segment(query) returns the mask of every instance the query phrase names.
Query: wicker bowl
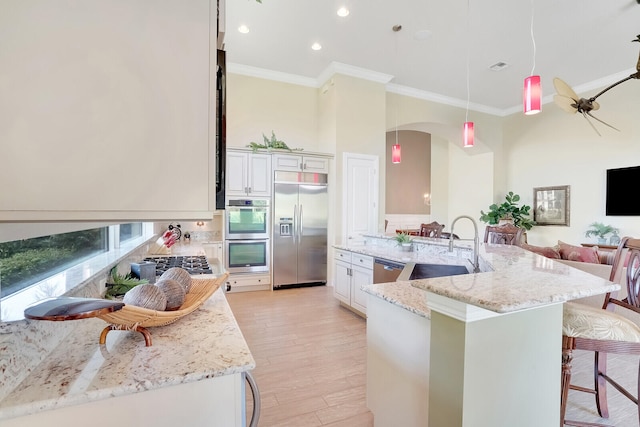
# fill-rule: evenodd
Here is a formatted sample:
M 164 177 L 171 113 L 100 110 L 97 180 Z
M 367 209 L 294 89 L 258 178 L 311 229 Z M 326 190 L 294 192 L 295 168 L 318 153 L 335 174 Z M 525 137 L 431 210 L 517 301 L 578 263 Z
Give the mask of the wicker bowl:
M 158 311 L 130 305 L 126 305 L 120 310 L 102 314 L 97 316 L 111 325 L 104 329 L 100 337 L 100 344 L 106 343 L 106 335 L 111 330 L 134 330 L 140 332 L 144 335 L 147 346 L 151 345 L 150 333 L 144 328 L 151 327 L 162 326 L 172 323 L 189 314 L 202 305 L 220 286 L 228 278 L 228 272 L 214 279 L 192 277 L 192 285 L 189 292 L 186 295 L 184 303 L 178 310 L 170 311 Z

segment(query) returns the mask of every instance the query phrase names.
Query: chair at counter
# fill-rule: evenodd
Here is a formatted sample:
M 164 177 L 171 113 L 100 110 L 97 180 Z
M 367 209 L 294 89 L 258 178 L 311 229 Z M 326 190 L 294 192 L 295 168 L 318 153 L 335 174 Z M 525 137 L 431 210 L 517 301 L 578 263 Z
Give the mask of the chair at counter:
M 435 221 L 429 224 L 421 223 L 419 230 L 419 236 L 424 237 L 436 238 L 440 238 L 442 231 L 444 227 L 444 224 L 440 224 Z

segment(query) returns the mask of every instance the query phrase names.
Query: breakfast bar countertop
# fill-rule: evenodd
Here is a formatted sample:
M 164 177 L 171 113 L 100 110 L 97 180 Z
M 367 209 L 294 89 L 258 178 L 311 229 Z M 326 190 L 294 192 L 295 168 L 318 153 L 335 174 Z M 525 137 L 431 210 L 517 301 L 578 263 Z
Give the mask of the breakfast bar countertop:
M 204 304 L 192 313 L 167 326 L 150 328 L 153 344 L 147 348 L 141 333 L 125 331 L 110 331 L 104 346 L 98 343 L 100 333 L 108 324 L 97 318 L 78 320 L 77 329 L 60 342 L 56 349 L 30 373 L 28 377 L 0 401 L 0 420 L 32 414 L 45 410 L 58 408 L 180 384 L 188 383 L 210 378 L 245 372 L 255 368 L 255 362 L 227 302 L 222 289 L 218 289 Z
M 603 294 L 620 289 L 619 285 L 596 276 L 568 266 L 556 260 L 546 258 L 516 246 L 480 244 L 479 255 L 480 273 L 396 282 L 392 284 L 376 284 L 364 286 L 363 290 L 425 317 L 429 316 L 426 306 L 426 295 L 403 289 L 405 285 L 498 313 L 506 313 Z M 430 242 L 437 239 L 426 239 L 422 242 L 418 241 L 414 252 L 401 252 L 389 237 L 382 236 L 368 236 L 367 244 L 350 247 L 335 245 L 337 249 L 347 250 L 375 257 L 407 262 L 426 263 L 466 264 L 469 254 L 469 242 L 455 242 L 456 251 L 460 250 L 461 258 L 457 259 L 447 254 L 448 248 L 446 242 Z

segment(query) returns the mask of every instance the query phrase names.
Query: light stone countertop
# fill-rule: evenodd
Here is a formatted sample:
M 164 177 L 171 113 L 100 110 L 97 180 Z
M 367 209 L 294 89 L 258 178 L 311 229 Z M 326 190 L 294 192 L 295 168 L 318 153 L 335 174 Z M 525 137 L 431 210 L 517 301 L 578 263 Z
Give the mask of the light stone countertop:
M 96 318 L 77 320 L 78 326 L 74 332 L 60 342 L 56 349 L 42 362 L 10 393 L 0 401 L 0 420 L 16 417 L 62 407 L 215 377 L 248 371 L 255 368 L 255 362 L 229 306 L 222 290 L 218 289 L 204 304 L 192 313 L 169 325 L 149 328 L 154 345 L 146 347 L 141 333 L 125 331 L 109 331 L 105 345 L 98 344 L 100 333 L 108 324 L 104 321 Z
M 422 290 L 410 285 L 410 282 L 397 282 L 393 283 L 375 284 L 363 286 L 363 290 L 370 294 L 378 297 L 391 303 L 407 310 L 422 317 L 430 318 L 430 310 L 427 305 L 427 293 Z
M 479 253 L 481 273 L 397 282 L 390 284 L 375 284 L 362 287 L 364 291 L 396 304 L 417 314 L 430 317 L 426 308 L 426 291 L 499 313 L 507 313 L 602 294 L 620 289 L 620 285 L 571 267 L 555 260 L 549 259 L 515 246 L 481 244 Z M 439 242 L 432 244 L 426 239 L 423 245 L 418 244 L 412 253 L 402 252 L 392 244 L 390 238 L 382 236 L 368 236 L 367 244 L 350 247 L 336 246 L 336 248 L 401 262 L 436 263 L 440 257 L 447 264 L 460 264 L 466 261 L 453 261 L 442 249 L 446 245 Z M 461 257 L 467 258 L 469 254 L 467 242 L 456 242 L 455 245 L 465 247 Z M 416 293 L 402 287 L 412 287 L 421 291 Z

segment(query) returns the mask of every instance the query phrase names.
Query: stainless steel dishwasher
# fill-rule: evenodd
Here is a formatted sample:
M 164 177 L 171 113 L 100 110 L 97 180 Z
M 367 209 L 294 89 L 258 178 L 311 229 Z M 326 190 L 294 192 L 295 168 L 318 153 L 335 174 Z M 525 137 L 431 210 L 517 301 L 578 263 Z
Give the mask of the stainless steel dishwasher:
M 391 261 L 384 259 L 374 258 L 374 264 L 373 283 L 384 283 L 395 282 L 400 274 L 404 268 L 404 264 Z

